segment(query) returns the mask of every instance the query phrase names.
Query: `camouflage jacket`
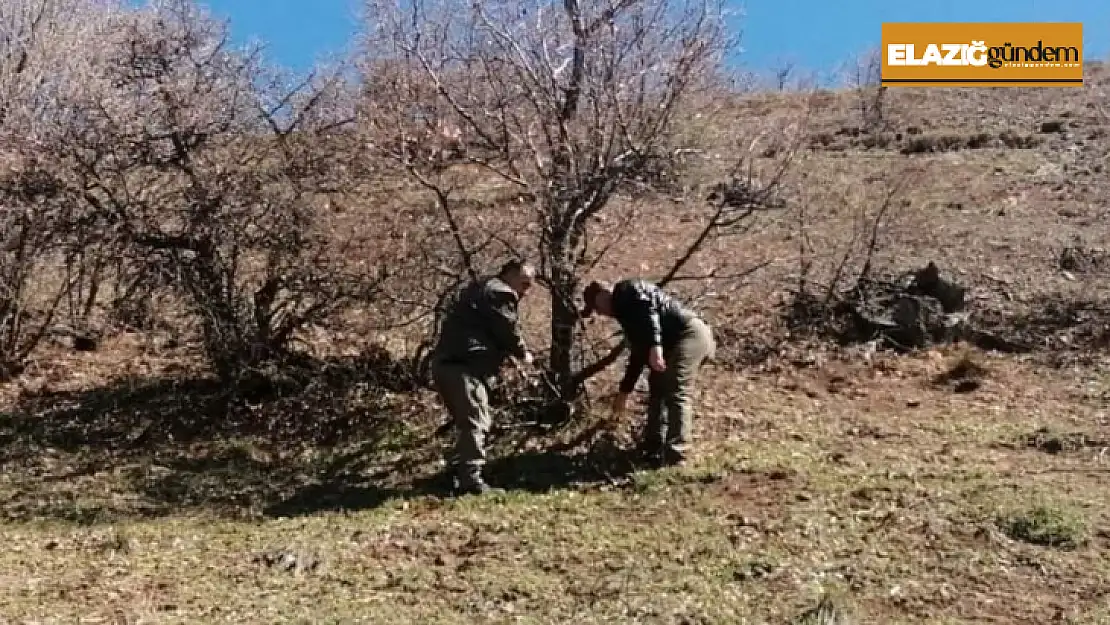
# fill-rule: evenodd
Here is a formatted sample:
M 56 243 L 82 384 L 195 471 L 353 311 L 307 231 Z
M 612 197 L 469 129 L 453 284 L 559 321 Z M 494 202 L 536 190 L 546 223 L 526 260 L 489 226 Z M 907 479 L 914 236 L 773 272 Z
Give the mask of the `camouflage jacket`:
M 619 386 L 620 392 L 631 393 L 647 362 L 649 350 L 654 346 L 660 346 L 667 350 L 676 344 L 688 322 L 694 315 L 679 302 L 653 283 L 640 279 L 627 279 L 616 283 L 612 290 L 612 305 L 613 315 L 619 323 L 630 350 L 627 368 Z
M 476 375 L 487 376 L 496 374 L 508 355 L 523 359 L 526 348 L 519 330 L 518 319 L 519 296 L 508 284 L 495 276 L 471 282 L 461 293 L 443 320 L 437 345 L 435 349 L 436 357 L 445 362 L 455 362 L 471 366 Z

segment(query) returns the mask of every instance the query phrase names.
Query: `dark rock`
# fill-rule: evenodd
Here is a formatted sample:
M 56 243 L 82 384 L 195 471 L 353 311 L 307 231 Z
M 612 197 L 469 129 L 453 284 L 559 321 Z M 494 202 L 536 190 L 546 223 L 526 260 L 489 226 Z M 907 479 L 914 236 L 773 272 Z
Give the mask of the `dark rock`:
M 881 338 L 895 349 L 911 349 L 922 348 L 935 343 L 949 343 L 959 338 L 961 328 L 967 317 L 958 313 L 965 305 L 963 288 L 940 278 L 936 266 L 931 262 L 925 269 L 916 272 L 913 280 L 908 286 L 874 283 L 856 301 L 849 304 L 855 323 L 855 331 L 863 337 Z
M 975 326 L 972 311 L 968 310 L 967 289 L 962 285 L 943 277 L 937 265 L 930 261 L 924 268 L 905 273 L 900 277 L 870 277 L 867 270 L 854 287 L 833 294 L 825 301 L 810 292 L 802 292 L 795 297 L 784 316 L 792 332 L 818 334 L 834 338 L 842 345 L 871 343 L 901 352 L 924 348 L 934 345 L 967 342 L 984 349 L 1014 353 L 1026 353 L 1033 350 L 1030 346 L 991 334 Z
M 966 303 L 965 299 L 966 293 L 965 288 L 941 277 L 937 266 L 934 262 L 930 261 L 927 266 L 914 274 L 914 279 L 908 290 L 910 294 L 923 295 L 936 299 L 940 303 L 945 314 L 950 314 L 964 310 Z
M 762 579 L 769 576 L 775 572 L 776 567 L 773 563 L 757 560 L 747 563 L 734 573 L 734 578 L 738 581 L 748 581 Z
M 1061 270 L 1082 273 L 1095 271 L 1103 265 L 1107 258 L 1107 253 L 1103 250 L 1087 248 L 1077 245 L 1065 247 L 1059 254 L 1058 261 Z
M 1065 131 L 1065 125 L 1063 121 L 1057 120 L 1052 120 L 1041 123 L 1040 132 L 1045 133 L 1059 133 Z
M 957 383 L 953 389 L 953 392 L 963 394 L 973 392 L 981 387 L 981 381 L 970 379 L 972 380 L 963 380 Z
M 73 339 L 73 349 L 77 351 L 89 352 L 97 350 L 97 342 L 95 338 L 87 336 L 75 336 Z

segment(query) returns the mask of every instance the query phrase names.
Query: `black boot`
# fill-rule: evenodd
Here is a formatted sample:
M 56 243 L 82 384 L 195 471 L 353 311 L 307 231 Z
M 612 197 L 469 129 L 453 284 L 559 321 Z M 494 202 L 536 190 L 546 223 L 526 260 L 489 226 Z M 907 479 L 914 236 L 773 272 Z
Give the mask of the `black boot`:
M 652 441 L 644 439 L 636 446 L 635 451 L 636 461 L 647 465 L 653 468 L 657 468 L 662 465 L 663 457 L 663 450 L 661 444 L 656 441 Z
M 455 490 L 457 495 L 466 495 L 470 494 L 474 495 L 493 494 L 504 493 L 503 489 L 496 488 L 489 485 L 480 477 L 463 480 L 457 480 Z
M 666 448 L 661 459 L 661 466 L 683 466 L 686 462 L 686 455 L 683 451 L 679 451 L 672 448 Z

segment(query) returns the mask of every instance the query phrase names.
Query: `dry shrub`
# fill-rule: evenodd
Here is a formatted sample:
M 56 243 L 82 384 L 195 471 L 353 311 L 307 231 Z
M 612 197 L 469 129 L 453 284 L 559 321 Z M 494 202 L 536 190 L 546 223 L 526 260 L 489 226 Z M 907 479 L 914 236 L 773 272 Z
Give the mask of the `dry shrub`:
M 138 326 L 149 326 L 157 312 L 143 309 L 154 293 L 172 289 L 201 331 L 205 354 L 219 378 L 232 385 L 286 359 L 298 332 L 353 302 L 374 298 L 383 273 L 383 264 L 359 265 L 318 226 L 318 197 L 344 176 L 345 162 L 320 150 L 350 121 L 346 92 L 338 70 L 283 87 L 290 77 L 274 73 L 260 62 L 257 50 L 232 50 L 226 28 L 186 0 L 164 0 L 142 9 L 89 0 L 68 14 L 53 0 L 24 0 L 31 47 L 17 68 L 10 68 L 8 92 L 21 95 L 23 107 L 5 107 L 2 136 L 51 162 L 53 180 L 71 206 L 64 219 L 47 224 L 45 231 L 70 243 L 82 239 L 82 254 L 64 255 L 66 275 L 76 275 L 85 314 L 101 295 L 98 283 L 114 272 L 113 292 L 103 294 L 115 312 Z M 33 79 L 51 74 L 51 83 Z
M 29 356 L 50 330 L 72 283 L 65 278 L 55 281 L 42 280 L 50 271 L 58 268 L 59 260 L 79 251 L 82 239 L 70 226 L 72 217 L 69 207 L 72 200 L 51 173 L 40 167 L 36 159 L 14 157 L 9 161 L 7 170 L 0 173 L 0 382 L 19 374 L 23 369 Z
M 20 372 L 40 341 L 50 333 L 63 304 L 83 275 L 66 269 L 81 268 L 84 250 L 95 242 L 95 229 L 81 203 L 82 191 L 67 184 L 65 167 L 51 160 L 49 151 L 61 138 L 58 126 L 76 123 L 74 113 L 60 103 L 88 67 L 88 55 L 83 47 L 105 22 L 106 14 L 93 1 L 11 0 L 0 11 L 0 102 L 0 321 L 0 380 Z
M 955 151 L 965 146 L 966 142 L 964 138 L 958 135 L 925 135 L 923 136 L 916 136 L 908 140 L 900 151 L 905 155 Z

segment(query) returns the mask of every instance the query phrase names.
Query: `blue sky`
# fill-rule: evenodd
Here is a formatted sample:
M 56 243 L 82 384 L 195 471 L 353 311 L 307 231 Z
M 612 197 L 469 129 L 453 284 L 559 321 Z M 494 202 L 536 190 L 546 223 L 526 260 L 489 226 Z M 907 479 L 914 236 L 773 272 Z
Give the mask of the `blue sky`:
M 750 70 L 767 70 L 786 60 L 793 61 L 799 69 L 828 73 L 853 56 L 879 45 L 882 21 L 1083 21 L 1086 59 L 1104 59 L 1110 52 L 1110 3 L 1105 0 L 993 0 L 974 2 L 963 0 L 919 0 L 910 3 L 897 0 L 750 0 L 734 5 L 746 14 L 735 23 L 742 33 L 740 62 Z M 344 52 L 357 25 L 358 0 L 199 0 L 218 16 L 230 19 L 234 36 L 239 43 L 258 39 L 266 44 L 268 57 L 295 70 L 303 71 L 322 55 Z

